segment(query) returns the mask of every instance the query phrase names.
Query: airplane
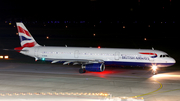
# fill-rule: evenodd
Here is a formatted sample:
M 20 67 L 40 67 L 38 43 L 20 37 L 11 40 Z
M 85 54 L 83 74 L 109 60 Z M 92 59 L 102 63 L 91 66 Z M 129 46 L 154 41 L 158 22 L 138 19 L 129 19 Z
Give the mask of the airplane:
M 18 47 L 14 48 L 14 50 L 25 55 L 35 58 L 35 61 L 40 60 L 45 61 L 49 61 L 52 63 L 56 63 L 60 62 L 64 65 L 72 63 L 73 65 L 80 64 L 81 68 L 79 69 L 79 73 L 85 73 L 86 71 L 101 72 L 105 70 L 105 65 L 115 65 L 132 66 L 151 67 L 152 69 L 153 74 L 157 74 L 157 68 L 160 67 L 166 67 L 174 65 L 176 61 L 166 53 L 162 51 L 158 50 L 150 49 L 135 49 L 115 48 L 95 48 L 69 47 L 61 47 L 43 46 L 39 45 L 35 40 L 27 29 L 22 22 L 16 22 L 17 27 L 20 40 L 21 47 Z

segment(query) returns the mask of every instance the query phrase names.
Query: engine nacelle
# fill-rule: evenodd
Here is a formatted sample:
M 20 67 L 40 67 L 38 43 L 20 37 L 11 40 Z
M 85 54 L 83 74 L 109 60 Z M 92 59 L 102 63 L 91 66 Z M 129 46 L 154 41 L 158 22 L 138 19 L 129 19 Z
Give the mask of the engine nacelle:
M 105 70 L 105 65 L 102 63 L 91 63 L 93 64 L 89 64 L 85 65 L 85 69 L 88 71 L 99 72 L 101 72 Z

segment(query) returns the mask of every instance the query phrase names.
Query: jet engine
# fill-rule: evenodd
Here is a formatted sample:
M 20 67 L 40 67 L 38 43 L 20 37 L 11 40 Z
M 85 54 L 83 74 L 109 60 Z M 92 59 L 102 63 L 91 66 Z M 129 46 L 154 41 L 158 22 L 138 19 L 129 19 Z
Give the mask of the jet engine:
M 101 72 L 105 70 L 105 65 L 102 63 L 94 63 L 90 64 L 86 64 L 85 66 L 85 70 L 90 71 L 97 72 Z

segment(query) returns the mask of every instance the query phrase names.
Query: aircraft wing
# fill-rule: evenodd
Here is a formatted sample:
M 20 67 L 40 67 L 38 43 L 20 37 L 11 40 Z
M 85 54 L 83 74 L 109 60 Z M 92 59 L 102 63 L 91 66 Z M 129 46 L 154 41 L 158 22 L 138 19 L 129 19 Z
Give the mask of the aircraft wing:
M 53 60 L 51 63 L 63 62 L 63 65 L 70 64 L 68 63 L 73 63 L 73 65 L 80 64 L 85 64 L 98 63 L 102 63 L 105 61 L 101 59 L 56 59 L 58 60 Z

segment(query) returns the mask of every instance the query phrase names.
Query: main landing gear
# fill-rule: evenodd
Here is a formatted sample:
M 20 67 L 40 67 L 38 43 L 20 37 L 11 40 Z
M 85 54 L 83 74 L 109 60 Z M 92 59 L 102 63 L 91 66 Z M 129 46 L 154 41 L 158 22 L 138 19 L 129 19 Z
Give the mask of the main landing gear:
M 81 68 L 79 69 L 79 73 L 81 73 L 81 74 L 86 72 L 85 66 L 82 64 Z
M 87 71 L 85 69 L 81 68 L 79 69 L 79 73 L 85 73 Z

